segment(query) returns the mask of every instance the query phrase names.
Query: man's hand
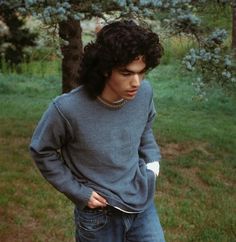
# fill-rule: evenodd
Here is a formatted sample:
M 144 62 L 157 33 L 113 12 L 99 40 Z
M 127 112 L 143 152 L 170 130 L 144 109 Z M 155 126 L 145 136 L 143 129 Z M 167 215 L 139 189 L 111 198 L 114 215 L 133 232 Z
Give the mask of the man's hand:
M 93 191 L 91 196 L 88 202 L 88 207 L 91 208 L 104 207 L 108 204 L 107 203 L 106 199 L 101 196 L 94 191 Z

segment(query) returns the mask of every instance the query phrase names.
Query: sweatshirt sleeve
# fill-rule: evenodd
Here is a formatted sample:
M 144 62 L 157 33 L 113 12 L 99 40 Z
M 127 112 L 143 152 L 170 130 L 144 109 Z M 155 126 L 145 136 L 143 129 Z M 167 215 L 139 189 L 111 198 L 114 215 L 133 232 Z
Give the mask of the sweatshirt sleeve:
M 151 101 L 150 101 L 148 117 L 147 122 L 145 128 L 141 137 L 141 140 L 139 148 L 139 155 L 146 163 L 150 163 L 156 161 L 160 161 L 161 158 L 159 146 L 157 145 L 153 132 L 152 128 L 152 124 L 156 114 L 156 110 L 154 104 L 153 98 L 151 96 Z
M 67 144 L 68 140 L 72 139 L 72 132 L 70 124 L 57 107 L 55 103 L 52 103 L 44 114 L 35 130 L 31 141 L 30 148 L 30 152 L 37 166 L 44 177 L 47 181 L 66 196 L 74 203 L 79 207 L 82 208 L 86 205 L 92 193 L 92 189 L 85 186 L 77 181 L 68 167 L 61 156 L 60 149 Z

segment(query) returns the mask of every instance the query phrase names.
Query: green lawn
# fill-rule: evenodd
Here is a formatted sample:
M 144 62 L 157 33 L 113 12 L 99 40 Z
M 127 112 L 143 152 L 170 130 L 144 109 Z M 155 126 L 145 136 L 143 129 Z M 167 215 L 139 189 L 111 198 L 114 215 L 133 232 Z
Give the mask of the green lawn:
M 236 99 L 224 96 L 220 90 L 216 89 L 209 91 L 208 102 L 200 102 L 193 99 L 192 77 L 183 72 L 177 64 L 173 63 L 168 65 L 163 65 L 149 74 L 154 90 L 154 96 L 157 107 L 158 115 L 154 125 L 154 131 L 161 148 L 163 156 L 160 175 L 157 182 L 156 203 L 166 236 L 167 242 L 203 241 L 212 242 L 236 242 L 236 193 L 235 188 L 236 180 L 235 176 L 236 160 Z M 34 128 L 38 120 L 52 98 L 60 93 L 60 77 L 58 73 L 59 68 L 57 63 L 49 63 L 43 68 L 48 68 L 47 75 L 35 72 L 22 75 L 12 74 L 0 75 L 0 197 L 0 241 L 7 242 L 22 241 L 26 242 L 47 241 L 54 242 L 73 241 L 73 205 L 64 196 L 57 192 L 42 178 L 28 154 L 28 145 Z

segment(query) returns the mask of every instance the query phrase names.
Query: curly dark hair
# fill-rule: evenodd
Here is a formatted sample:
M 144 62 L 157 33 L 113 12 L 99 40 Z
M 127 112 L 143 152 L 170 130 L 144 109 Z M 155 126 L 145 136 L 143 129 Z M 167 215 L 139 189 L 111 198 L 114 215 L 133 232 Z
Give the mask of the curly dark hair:
M 158 65 L 163 54 L 163 48 L 159 41 L 158 35 L 147 28 L 141 27 L 131 20 L 125 20 L 121 21 L 117 21 L 104 26 L 98 33 L 95 42 L 91 42 L 85 46 L 81 64 L 79 84 L 84 85 L 85 90 L 91 98 L 95 98 L 101 94 L 105 86 L 106 82 L 112 73 L 112 69 L 125 66 L 133 61 L 139 56 L 143 56 L 146 66 L 146 70 L 150 70 L 154 68 Z

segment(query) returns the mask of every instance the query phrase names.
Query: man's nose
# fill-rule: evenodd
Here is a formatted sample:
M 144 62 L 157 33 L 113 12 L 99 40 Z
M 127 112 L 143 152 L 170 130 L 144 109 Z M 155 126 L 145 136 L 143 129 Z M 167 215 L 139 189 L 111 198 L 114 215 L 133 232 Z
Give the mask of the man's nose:
M 134 87 L 138 88 L 140 86 L 141 80 L 140 76 L 138 74 L 134 74 L 132 80 L 132 84 L 131 82 L 132 87 Z

